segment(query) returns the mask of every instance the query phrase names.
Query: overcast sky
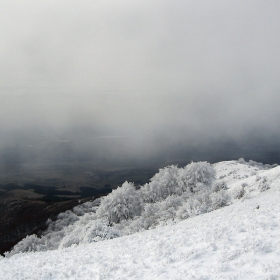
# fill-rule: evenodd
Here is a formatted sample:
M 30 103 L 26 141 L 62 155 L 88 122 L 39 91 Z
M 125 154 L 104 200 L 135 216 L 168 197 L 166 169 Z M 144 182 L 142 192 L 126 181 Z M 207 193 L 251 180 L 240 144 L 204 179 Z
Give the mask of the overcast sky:
M 223 137 L 234 137 L 254 131 L 260 134 L 279 135 L 280 117 L 280 2 L 276 0 L 231 0 L 193 1 L 142 0 L 126 1 L 104 0 L 100 1 L 46 0 L 2 1 L 0 7 L 0 129 L 4 131 L 16 131 L 23 128 L 41 127 L 47 131 L 61 130 L 81 126 L 105 129 L 96 136 L 123 137 L 135 134 L 143 145 L 144 139 L 164 137 L 170 142 L 178 140 L 183 141 L 187 137 L 195 137 L 205 131 L 209 135 Z

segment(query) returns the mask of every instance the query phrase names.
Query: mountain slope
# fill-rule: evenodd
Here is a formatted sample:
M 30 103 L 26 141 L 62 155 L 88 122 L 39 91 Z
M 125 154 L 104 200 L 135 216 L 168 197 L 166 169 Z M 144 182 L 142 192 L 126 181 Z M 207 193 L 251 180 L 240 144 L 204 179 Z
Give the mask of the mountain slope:
M 9 258 L 0 259 L 0 279 L 280 279 L 280 273 L 280 172 L 280 167 L 267 170 L 259 170 L 255 175 L 246 173 L 252 168 L 238 163 L 225 162 L 216 164 L 217 173 L 227 169 L 227 174 L 238 168 L 238 172 L 230 174 L 222 179 L 227 180 L 231 191 L 243 184 L 247 184 L 247 191 L 243 198 L 228 206 L 209 213 L 187 219 L 176 224 L 169 224 L 165 226 L 135 234 L 114 239 L 57 250 L 42 252 L 17 254 Z M 260 181 L 257 176 L 261 178 L 265 177 L 271 188 L 260 193 L 257 187 Z M 240 178 L 234 180 L 233 175 Z

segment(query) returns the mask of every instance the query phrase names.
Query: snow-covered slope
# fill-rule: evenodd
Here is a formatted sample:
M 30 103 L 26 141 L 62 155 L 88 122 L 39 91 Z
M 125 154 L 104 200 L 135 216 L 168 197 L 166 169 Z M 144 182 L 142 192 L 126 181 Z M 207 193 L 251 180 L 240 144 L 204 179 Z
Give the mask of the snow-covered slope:
M 217 176 L 228 183 L 229 191 L 233 192 L 240 187 L 244 189 L 244 194 L 241 199 L 236 199 L 232 205 L 201 215 L 190 218 L 180 222 L 118 238 L 51 251 L 16 254 L 10 258 L 1 258 L 0 263 L 0 279 L 162 279 L 280 279 L 280 167 L 265 170 L 235 161 L 216 163 Z M 264 184 L 268 188 L 263 188 Z
M 222 180 L 226 182 L 226 183 L 230 185 L 235 182 L 239 182 L 240 183 L 242 179 L 245 179 L 251 177 L 251 178 L 255 178 L 256 177 L 252 177 L 257 175 L 261 176 L 265 176 L 266 172 L 273 169 L 278 166 L 272 165 L 263 165 L 259 163 L 253 161 L 249 161 L 248 163 L 241 159 L 238 161 L 233 160 L 231 161 L 227 161 L 219 162 L 215 164 L 214 165 L 216 172 L 216 176 L 218 180 Z

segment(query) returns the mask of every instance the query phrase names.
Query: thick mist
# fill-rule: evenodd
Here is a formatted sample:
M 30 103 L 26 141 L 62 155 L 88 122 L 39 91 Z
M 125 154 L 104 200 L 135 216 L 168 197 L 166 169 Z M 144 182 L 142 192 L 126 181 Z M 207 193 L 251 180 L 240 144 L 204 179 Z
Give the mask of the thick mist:
M 178 1 L 174 2 L 166 1 L 39 1 L 25 1 L 2 1 L 0 12 L 1 31 L 0 36 L 0 160 L 5 170 L 23 163 L 35 163 L 104 161 L 118 165 L 160 165 L 195 160 L 219 160 L 242 156 L 270 163 L 280 160 L 279 154 L 280 98 L 280 54 L 280 3 L 276 1 Z

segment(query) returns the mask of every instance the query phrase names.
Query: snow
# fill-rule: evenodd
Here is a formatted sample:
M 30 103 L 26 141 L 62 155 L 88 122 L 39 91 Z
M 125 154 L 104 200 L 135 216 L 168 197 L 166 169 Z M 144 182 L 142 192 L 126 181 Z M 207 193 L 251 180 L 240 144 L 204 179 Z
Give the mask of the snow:
M 237 199 L 229 206 L 176 223 L 171 222 L 165 226 L 113 239 L 56 250 L 43 252 L 20 253 L 8 258 L 1 258 L 0 263 L 0 279 L 43 279 L 47 280 L 52 279 L 280 279 L 280 166 L 267 170 L 234 161 L 215 163 L 217 178 L 226 181 L 231 191 L 245 184 L 246 192 L 243 198 Z M 264 177 L 270 188 L 260 192 L 259 185 Z

